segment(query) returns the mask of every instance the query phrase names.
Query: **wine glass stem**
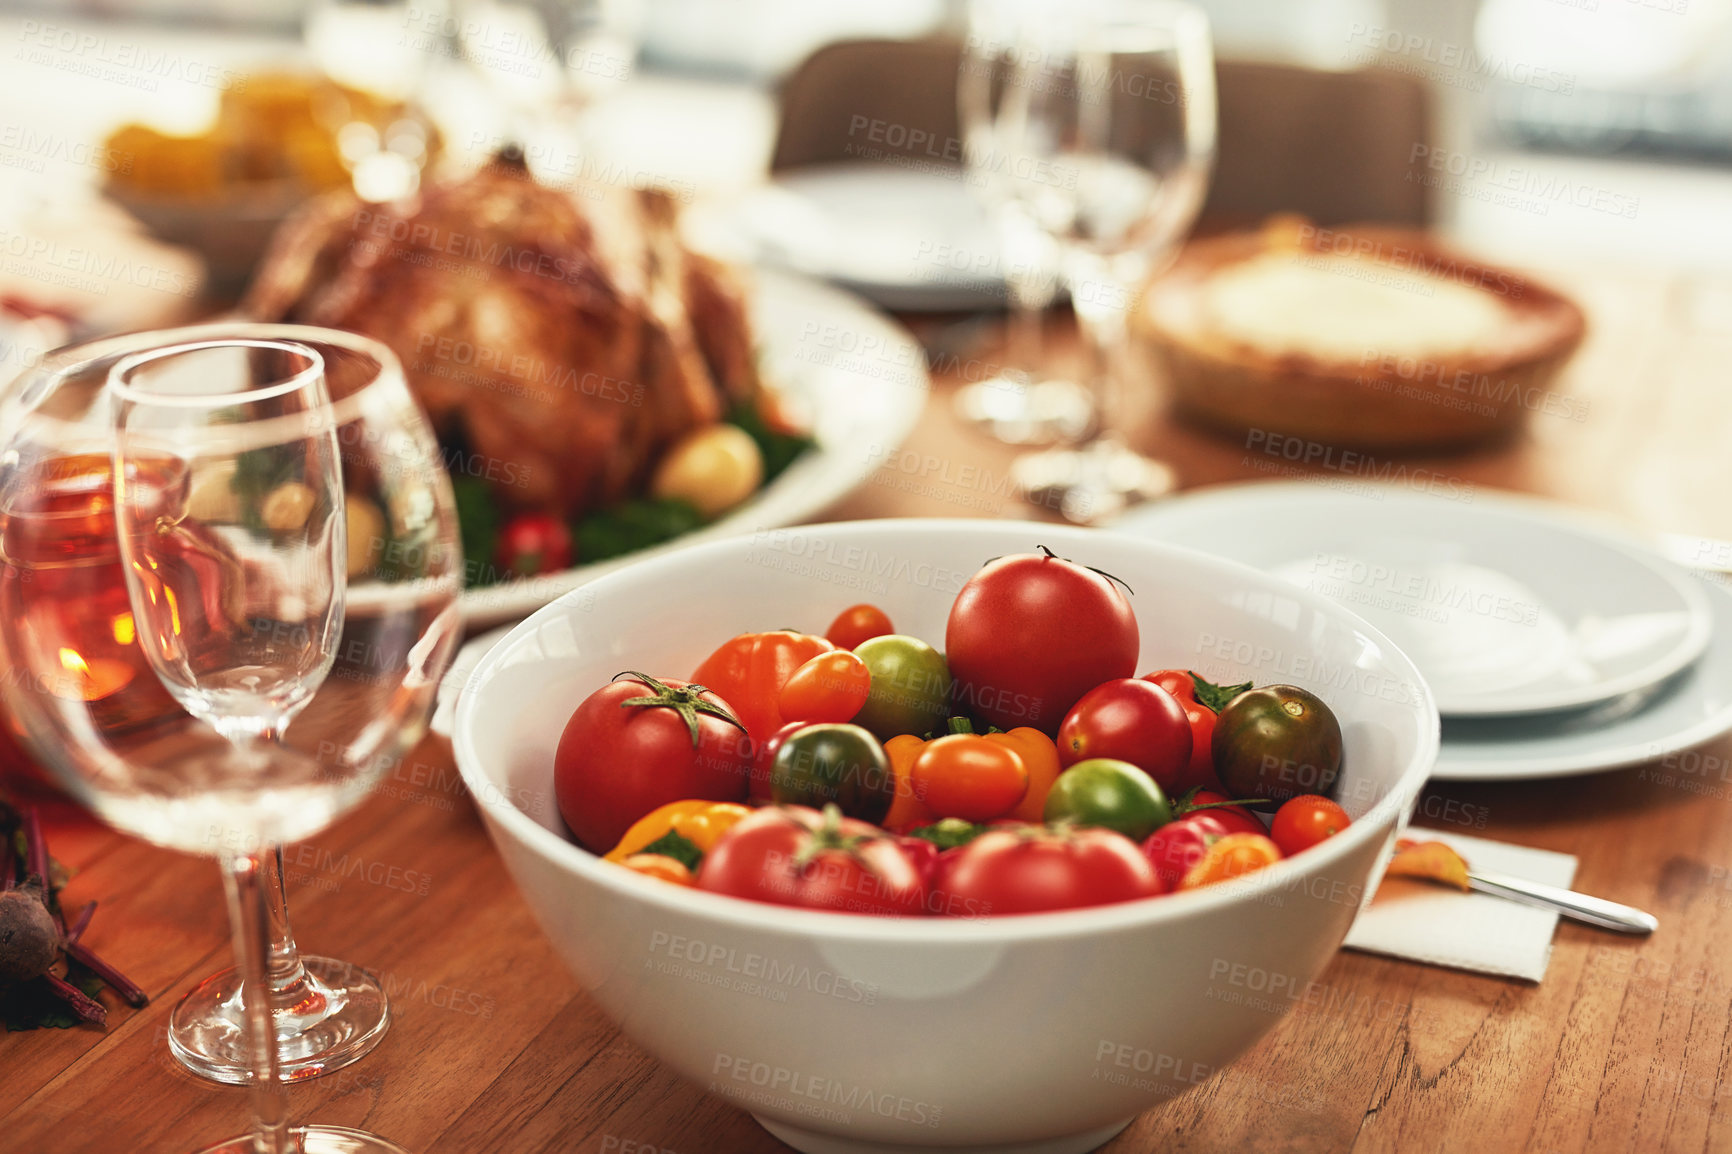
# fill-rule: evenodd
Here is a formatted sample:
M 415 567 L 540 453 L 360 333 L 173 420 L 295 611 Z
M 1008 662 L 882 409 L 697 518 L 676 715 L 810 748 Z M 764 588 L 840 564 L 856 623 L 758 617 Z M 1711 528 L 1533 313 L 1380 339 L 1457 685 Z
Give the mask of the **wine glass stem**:
M 272 946 L 272 925 L 259 855 L 226 855 L 223 865 L 225 892 L 229 907 L 236 963 L 242 978 L 242 1000 L 251 1077 L 249 1090 L 254 1118 L 254 1149 L 257 1154 L 286 1154 L 288 1135 L 287 1100 L 278 1078 L 278 1051 L 271 1011 L 267 970 Z
M 1073 286 L 1073 306 L 1083 338 L 1088 360 L 1087 381 L 1096 412 L 1092 441 L 1113 436 L 1123 416 L 1123 398 L 1126 370 L 1127 301 L 1130 295 L 1120 286 L 1093 281 Z
M 268 965 L 269 980 L 273 998 L 281 1001 L 294 999 L 299 988 L 305 984 L 306 976 L 289 923 L 284 876 L 283 848 L 279 847 L 261 858 L 261 885 L 265 892 L 271 931 L 271 943 Z

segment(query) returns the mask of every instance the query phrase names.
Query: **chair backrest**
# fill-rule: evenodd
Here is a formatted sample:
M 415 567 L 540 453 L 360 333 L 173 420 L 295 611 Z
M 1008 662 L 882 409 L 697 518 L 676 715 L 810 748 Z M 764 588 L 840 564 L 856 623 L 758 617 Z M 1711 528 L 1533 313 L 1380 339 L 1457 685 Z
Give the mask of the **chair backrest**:
M 1298 212 L 1321 224 L 1376 221 L 1423 227 L 1431 222 L 1431 199 L 1424 160 L 1433 144 L 1432 96 L 1424 79 L 1382 70 L 1328 72 L 1276 64 L 1223 60 L 1217 63 L 1219 133 L 1217 165 L 1204 217 L 1222 223 L 1251 223 L 1273 212 Z M 952 39 L 916 41 L 868 40 L 841 42 L 819 49 L 788 77 L 781 90 L 781 121 L 771 166 L 774 171 L 844 161 L 962 163 L 955 94 L 960 45 Z
M 818 50 L 789 75 L 780 92 L 781 121 L 771 165 L 773 171 L 815 164 L 854 160 L 893 160 L 898 157 L 961 164 L 963 159 L 956 102 L 956 84 L 961 46 L 954 40 L 927 39 L 914 41 L 863 40 L 834 43 Z
M 1219 127 L 1217 165 L 1204 211 L 1205 217 L 1259 219 L 1274 211 L 1295 211 L 1321 224 L 1376 221 L 1423 227 L 1431 222 L 1431 200 L 1423 161 L 1433 144 L 1432 97 L 1424 79 L 1384 70 L 1330 72 L 1273 64 L 1223 60 L 1217 64 Z

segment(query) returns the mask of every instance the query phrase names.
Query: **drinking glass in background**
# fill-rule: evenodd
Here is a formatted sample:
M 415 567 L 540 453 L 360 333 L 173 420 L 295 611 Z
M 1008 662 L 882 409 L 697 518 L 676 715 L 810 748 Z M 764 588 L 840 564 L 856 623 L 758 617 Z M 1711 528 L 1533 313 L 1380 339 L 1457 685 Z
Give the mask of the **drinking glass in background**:
M 383 202 L 415 192 L 430 158 L 435 128 L 417 102 L 434 58 L 447 53 L 450 18 L 442 0 L 311 0 L 303 19 L 303 40 L 314 62 L 331 80 L 377 99 L 376 109 L 336 108 L 331 113 L 343 120 L 335 127 L 338 150 L 351 175 L 353 189 L 364 201 Z
M 968 24 L 957 77 L 958 110 L 968 177 L 997 226 L 1009 316 L 1008 335 L 1001 371 L 989 379 L 971 383 L 958 390 L 953 401 L 959 416 L 1003 442 L 1021 445 L 1076 441 L 1086 433 L 1093 418 L 1093 401 L 1087 389 L 1073 381 L 1042 378 L 1042 314 L 1054 300 L 1058 283 L 1058 249 L 1052 239 L 1033 220 L 1025 203 L 1016 196 L 1007 152 L 998 143 L 998 112 L 1013 77 L 1020 45 L 1018 14 L 1029 0 L 973 0 L 968 9 Z
M 1132 503 L 1166 494 L 1175 482 L 1170 468 L 1135 451 L 1121 437 L 1125 385 L 1134 372 L 1128 350 L 1129 323 L 1146 283 L 1170 264 L 1203 204 L 1213 163 L 1216 129 L 1214 66 L 1208 24 L 1201 10 L 1180 0 L 1068 0 L 1062 5 L 1018 5 L 1017 62 L 994 120 L 1012 192 L 1039 227 L 1060 244 L 1065 281 L 1089 351 L 1096 417 L 1091 437 L 1081 445 L 1026 454 L 1015 463 L 1013 477 L 1023 491 L 1082 523 L 1105 519 Z
M 201 1074 L 252 1085 L 267 1130 L 282 1128 L 274 1080 L 306 1077 L 351 1063 L 378 1042 L 389 1016 L 374 977 L 347 963 L 298 956 L 285 919 L 276 847 L 315 832 L 355 803 L 424 731 L 437 683 L 457 639 L 461 563 L 450 491 L 432 438 L 389 349 L 360 336 L 306 327 L 226 323 L 105 340 L 49 356 L 0 399 L 0 655 L 13 673 L 0 687 L 19 738 L 73 795 L 114 826 L 156 843 L 224 858 L 238 912 L 237 969 L 213 976 L 181 1001 L 171 1020 L 171 1050 Z M 97 614 L 66 611 L 58 590 L 74 579 L 81 604 L 101 606 Z M 136 395 L 108 391 L 108 375 L 140 353 L 124 372 Z M 390 1145 L 332 1144 L 318 1134 L 321 1150 L 390 1150 Z M 151 356 L 163 345 L 199 347 Z
M 590 114 L 631 75 L 636 64 L 639 0 L 453 0 L 452 15 L 456 55 L 481 77 L 500 104 L 506 123 L 505 137 L 521 142 L 532 172 L 550 184 L 569 184 L 593 165 L 588 131 Z

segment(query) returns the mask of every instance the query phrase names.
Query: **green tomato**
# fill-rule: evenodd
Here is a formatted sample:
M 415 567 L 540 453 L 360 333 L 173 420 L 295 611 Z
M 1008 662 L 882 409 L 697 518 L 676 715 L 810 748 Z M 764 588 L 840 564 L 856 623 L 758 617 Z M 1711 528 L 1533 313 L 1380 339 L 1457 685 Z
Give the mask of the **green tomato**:
M 918 638 L 893 634 L 868 639 L 853 650 L 867 666 L 872 679 L 867 700 L 853 720 L 883 740 L 902 734 L 923 735 L 944 730 L 949 711 L 951 676 L 944 656 Z
M 1308 691 L 1291 685 L 1273 685 L 1241 692 L 1219 712 L 1212 735 L 1212 756 L 1217 775 L 1231 797 L 1267 799 L 1253 807 L 1271 811 L 1286 801 L 1305 793 L 1333 797 L 1343 760 L 1343 737 L 1337 718 L 1326 704 Z
M 1172 817 L 1170 804 L 1163 791 L 1146 772 L 1127 762 L 1106 757 L 1083 760 L 1059 774 L 1048 795 L 1042 817 L 1048 822 L 1068 821 L 1081 826 L 1111 829 L 1139 843 L 1156 829 L 1168 823 Z
M 844 815 L 876 824 L 884 819 L 895 796 L 895 782 L 885 751 L 871 733 L 855 724 L 825 723 L 802 727 L 784 740 L 771 765 L 770 784 L 772 802 L 821 808 L 834 802 Z

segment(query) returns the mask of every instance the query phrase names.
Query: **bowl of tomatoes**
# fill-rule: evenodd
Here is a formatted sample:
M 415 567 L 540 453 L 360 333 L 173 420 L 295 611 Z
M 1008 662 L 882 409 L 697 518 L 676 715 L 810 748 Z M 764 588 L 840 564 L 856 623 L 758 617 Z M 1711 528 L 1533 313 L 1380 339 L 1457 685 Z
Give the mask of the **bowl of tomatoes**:
M 794 1149 L 830 1154 L 922 1148 L 1056 1154 L 1098 1147 L 1144 1109 L 1204 1081 L 1266 1034 L 1323 970 L 1376 885 L 1438 751 L 1438 711 L 1413 664 L 1372 627 L 1336 604 L 1230 561 L 1101 531 L 1009 522 L 886 520 L 777 530 L 678 551 L 596 579 L 520 623 L 475 669 L 457 702 L 453 739 L 458 766 L 508 870 L 576 979 L 633 1040 L 680 1073 L 745 1110 Z

